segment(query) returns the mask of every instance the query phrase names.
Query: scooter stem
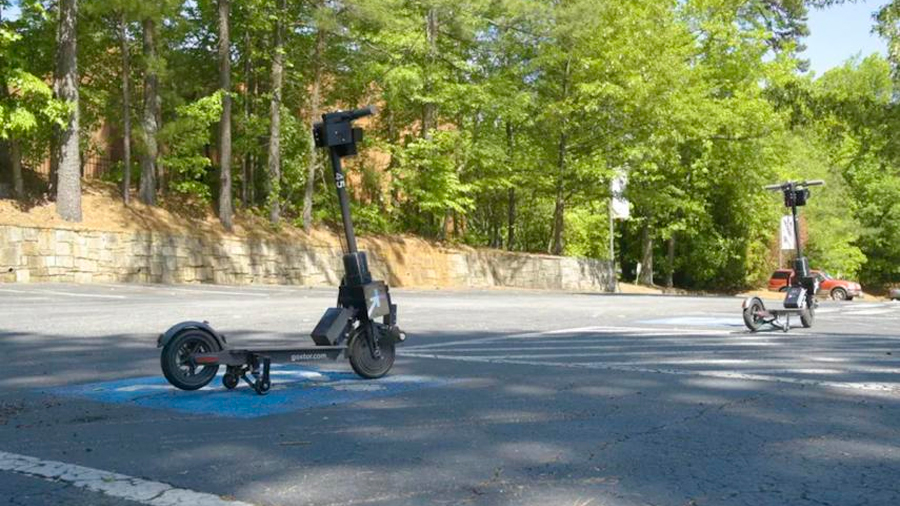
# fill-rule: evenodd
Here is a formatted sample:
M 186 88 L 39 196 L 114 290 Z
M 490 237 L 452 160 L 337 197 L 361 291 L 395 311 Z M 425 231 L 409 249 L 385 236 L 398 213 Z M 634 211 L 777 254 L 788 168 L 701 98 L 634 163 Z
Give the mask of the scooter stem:
M 349 200 L 346 188 L 346 183 L 345 176 L 342 170 L 341 157 L 337 151 L 336 147 L 331 147 L 329 151 L 330 158 L 335 180 L 335 184 L 340 205 L 343 225 L 347 243 L 348 254 L 358 252 L 354 229 L 350 213 Z
M 793 222 L 797 257 L 798 259 L 803 257 L 802 253 L 802 249 L 800 240 L 799 219 L 798 221 L 797 207 L 795 199 L 791 199 L 791 203 Z M 794 183 L 790 183 L 790 191 L 793 196 L 795 189 Z

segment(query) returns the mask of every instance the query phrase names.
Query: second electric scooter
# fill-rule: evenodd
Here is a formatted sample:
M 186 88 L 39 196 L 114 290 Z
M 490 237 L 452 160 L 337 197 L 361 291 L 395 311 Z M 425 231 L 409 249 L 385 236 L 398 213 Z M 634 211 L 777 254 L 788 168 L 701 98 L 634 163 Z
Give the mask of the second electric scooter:
M 790 329 L 790 316 L 799 316 L 802 326 L 808 328 L 813 325 L 817 306 L 816 295 L 818 288 L 818 279 L 810 274 L 808 260 L 803 256 L 800 239 L 800 233 L 797 208 L 805 205 L 810 196 L 808 187 L 823 185 L 821 180 L 796 182 L 789 181 L 784 183 L 765 186 L 766 190 L 779 191 L 783 193 L 785 207 L 791 207 L 796 257 L 793 263 L 793 274 L 783 302 L 783 308 L 767 309 L 759 297 L 749 297 L 743 303 L 743 317 L 745 324 L 750 331 L 757 332 L 765 323 L 786 332 Z

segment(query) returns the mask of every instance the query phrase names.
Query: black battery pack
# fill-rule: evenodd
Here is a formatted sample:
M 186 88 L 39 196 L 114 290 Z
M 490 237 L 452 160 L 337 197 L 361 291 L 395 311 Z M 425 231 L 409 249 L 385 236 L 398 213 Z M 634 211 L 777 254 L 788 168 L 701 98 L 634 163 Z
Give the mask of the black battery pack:
M 802 287 L 795 287 L 790 288 L 788 291 L 784 301 L 784 307 L 788 309 L 801 309 L 805 307 L 806 299 L 806 289 Z

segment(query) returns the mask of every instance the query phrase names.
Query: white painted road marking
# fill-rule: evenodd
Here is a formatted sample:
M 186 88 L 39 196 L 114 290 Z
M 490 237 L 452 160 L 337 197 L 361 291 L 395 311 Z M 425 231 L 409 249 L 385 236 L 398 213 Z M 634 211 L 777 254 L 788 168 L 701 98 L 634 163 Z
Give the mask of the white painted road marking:
M 879 303 L 856 303 L 852 304 L 848 304 L 841 307 L 859 309 L 865 309 L 883 307 L 883 304 Z
M 595 326 L 444 342 L 403 348 L 398 353 L 405 357 L 497 364 L 527 365 L 703 377 L 736 380 L 757 381 L 900 394 L 900 382 L 857 382 L 822 380 L 782 376 L 792 374 L 833 374 L 847 371 L 839 370 L 786 369 L 766 369 L 753 371 L 676 369 L 670 367 L 681 365 L 733 365 L 750 362 L 745 360 L 714 358 L 685 359 L 674 357 L 659 359 L 648 364 L 602 361 L 605 355 L 632 355 L 657 354 L 653 351 L 635 351 L 635 348 L 653 348 L 658 345 L 628 344 L 627 350 L 585 338 L 572 339 L 579 335 L 625 338 L 649 338 L 704 337 L 723 337 L 740 334 L 739 340 L 733 342 L 723 341 L 679 344 L 687 349 L 676 353 L 694 355 L 693 346 L 769 346 L 780 342 L 781 334 L 751 334 L 720 330 L 666 329 L 659 330 L 643 327 Z M 889 374 L 900 374 L 900 369 L 880 366 L 870 366 L 863 372 Z M 558 361 L 563 358 L 596 360 L 591 362 Z M 567 353 L 576 349 L 582 353 Z M 507 353 L 517 351 L 521 354 Z
M 241 296 L 258 297 L 262 297 L 266 298 L 271 296 L 267 293 L 252 293 L 248 292 L 226 291 L 222 290 L 194 289 L 167 287 L 166 286 L 165 291 L 173 291 L 198 294 L 199 295 L 216 294 Z
M 529 338 L 542 338 L 547 339 L 546 343 L 557 343 L 561 340 L 555 335 L 590 334 L 624 334 L 630 337 L 644 337 L 655 336 L 666 337 L 688 335 L 723 336 L 739 333 L 731 330 L 687 329 L 676 329 L 645 327 L 598 326 L 574 328 L 506 335 L 442 342 L 422 345 L 404 346 L 403 350 L 410 351 L 437 348 L 444 348 L 465 345 L 494 343 L 499 341 L 528 339 Z
M 866 309 L 868 310 L 852 311 L 847 311 L 842 314 L 846 316 L 867 315 L 879 315 L 893 313 L 896 311 L 893 309 Z
M 828 314 L 839 313 L 843 315 L 873 315 L 900 312 L 900 305 L 893 303 L 880 303 L 860 304 L 851 303 L 834 306 L 822 307 L 817 308 L 816 312 L 820 314 Z
M 39 294 L 48 294 L 72 297 L 96 298 L 125 299 L 126 297 L 122 295 L 114 295 L 92 294 L 73 292 L 68 292 L 42 289 L 26 290 L 4 289 L 6 288 L 0 290 L 0 292 L 17 293 L 34 295 Z
M 2 306 L 0 306 L 0 310 L 5 309 L 13 308 L 13 310 L 17 311 L 21 310 L 19 308 L 15 308 L 12 304 L 26 304 L 34 302 L 41 302 L 50 301 L 55 300 L 49 297 L 18 297 L 13 300 L 4 300 Z
M 546 366 L 579 369 L 593 369 L 626 372 L 664 374 L 683 376 L 707 377 L 732 380 L 760 381 L 764 382 L 783 383 L 808 386 L 826 387 L 892 393 L 900 393 L 900 385 L 896 385 L 880 383 L 864 383 L 825 381 L 760 374 L 741 373 L 730 371 L 712 371 L 680 370 L 664 368 L 632 366 L 620 364 L 565 362 L 551 362 L 540 360 L 509 359 L 504 357 L 452 355 L 445 355 L 426 353 L 402 353 L 404 357 L 424 358 L 473 362 L 541 366 Z M 797 372 L 788 370 L 783 372 Z M 540 358 L 541 354 L 534 357 Z
M 110 496 L 152 506 L 254 506 L 249 503 L 226 500 L 216 495 L 178 488 L 162 483 L 77 465 L 0 451 L 0 471 L 7 471 L 52 481 L 61 481 L 83 489 L 101 493 Z

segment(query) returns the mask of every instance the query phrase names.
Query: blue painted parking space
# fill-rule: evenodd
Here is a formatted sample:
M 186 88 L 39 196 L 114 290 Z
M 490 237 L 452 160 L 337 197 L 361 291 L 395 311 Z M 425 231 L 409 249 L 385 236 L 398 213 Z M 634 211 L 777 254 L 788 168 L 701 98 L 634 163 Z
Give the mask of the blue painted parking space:
M 445 385 L 450 381 L 426 376 L 394 375 L 375 380 L 364 380 L 350 372 L 321 371 L 313 368 L 288 365 L 271 369 L 272 388 L 266 396 L 259 396 L 244 383 L 231 392 L 221 385 L 221 375 L 208 386 L 196 391 L 182 391 L 170 385 L 162 376 L 143 377 L 55 388 L 52 393 L 63 396 L 84 398 L 106 403 L 123 404 L 195 414 L 240 418 L 253 418 L 285 413 L 316 407 L 357 402 L 375 398 L 397 395 L 406 392 Z

